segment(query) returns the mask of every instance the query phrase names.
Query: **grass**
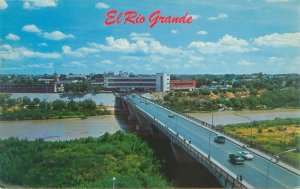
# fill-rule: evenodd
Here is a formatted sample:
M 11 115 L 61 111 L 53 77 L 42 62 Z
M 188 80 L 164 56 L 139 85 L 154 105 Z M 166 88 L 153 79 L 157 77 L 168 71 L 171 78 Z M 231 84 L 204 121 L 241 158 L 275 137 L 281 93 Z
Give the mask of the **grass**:
M 286 160 L 291 163 L 297 168 L 300 169 L 300 129 L 300 118 L 296 118 L 292 119 L 278 119 L 267 121 L 256 122 L 253 126 L 248 123 L 228 125 L 223 127 L 224 131 L 228 132 L 238 137 L 240 137 L 247 141 L 251 141 L 255 144 L 257 144 L 275 154 L 289 149 L 296 148 L 297 150 L 293 152 L 287 153 L 282 155 L 281 158 Z

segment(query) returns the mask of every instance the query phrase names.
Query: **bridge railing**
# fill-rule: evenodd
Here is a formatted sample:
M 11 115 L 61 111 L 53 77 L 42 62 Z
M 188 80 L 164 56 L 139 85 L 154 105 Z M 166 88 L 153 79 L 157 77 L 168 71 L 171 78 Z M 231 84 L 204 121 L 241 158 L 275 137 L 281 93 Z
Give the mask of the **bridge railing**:
M 175 143 L 179 146 L 185 151 L 193 157 L 207 168 L 225 187 L 238 188 L 248 188 L 248 187 L 234 177 L 234 175 L 230 174 L 223 169 L 206 156 L 208 155 L 206 154 L 199 149 L 196 149 L 196 147 L 183 138 L 165 125 L 160 122 L 154 117 L 149 114 L 143 110 L 134 105 L 132 101 L 128 100 L 127 102 L 132 106 L 138 110 L 139 114 L 143 116 L 146 116 L 150 122 L 161 130 L 171 141 Z
M 203 121 L 191 116 L 175 110 L 171 110 L 174 112 L 184 117 L 200 124 L 201 125 L 214 130 L 225 135 L 233 138 L 242 143 L 243 143 L 252 148 L 254 148 L 270 156 L 276 155 L 275 154 L 275 153 L 267 149 L 258 143 L 256 142 L 250 141 L 241 137 L 239 137 L 216 127 L 216 126 Z M 299 165 L 299 161 L 296 160 L 294 161 L 284 157 L 280 157 L 280 160 L 285 163 L 293 167 L 296 167 L 296 169 Z M 158 103 L 151 99 L 150 99 L 140 96 L 142 98 L 150 101 L 153 103 L 157 104 Z

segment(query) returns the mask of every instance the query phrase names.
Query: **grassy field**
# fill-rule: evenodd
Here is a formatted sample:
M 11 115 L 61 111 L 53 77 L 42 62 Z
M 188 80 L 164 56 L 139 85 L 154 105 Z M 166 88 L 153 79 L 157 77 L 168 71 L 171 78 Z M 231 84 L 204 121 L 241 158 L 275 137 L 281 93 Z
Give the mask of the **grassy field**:
M 227 125 L 223 127 L 224 131 L 228 132 L 236 136 L 244 139 L 248 141 L 252 141 L 255 144 L 260 146 L 269 151 L 273 153 L 278 153 L 289 149 L 296 148 L 297 150 L 293 152 L 284 154 L 282 155 L 282 159 L 286 159 L 290 162 L 296 166 L 294 167 L 300 168 L 300 118 L 296 118 L 290 119 L 278 119 L 267 121 L 261 121 L 257 122 L 250 124 L 252 123 L 235 124 Z

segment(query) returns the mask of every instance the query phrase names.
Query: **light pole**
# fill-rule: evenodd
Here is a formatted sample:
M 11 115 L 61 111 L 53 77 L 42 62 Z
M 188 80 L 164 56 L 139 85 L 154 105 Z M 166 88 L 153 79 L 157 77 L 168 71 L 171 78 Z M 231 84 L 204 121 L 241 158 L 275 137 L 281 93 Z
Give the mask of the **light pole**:
M 209 134 L 209 150 L 208 159 L 210 159 L 210 145 L 211 147 L 210 143 L 211 133 L 211 129 L 210 127 Z M 213 122 L 213 110 L 212 113 L 212 117 L 211 122 L 212 120 L 212 127 L 214 123 Z
M 115 189 L 115 184 L 116 178 L 114 176 L 112 179 L 112 188 Z
M 250 130 L 250 134 L 251 136 L 250 139 L 251 137 L 250 142 L 250 147 L 252 147 L 252 139 L 253 141 L 252 136 L 253 136 L 252 133 L 253 120 L 249 117 L 247 116 L 237 114 L 233 114 L 236 116 L 245 118 L 249 120 L 251 125 Z
M 296 148 L 292 149 L 278 153 L 272 156 L 269 160 L 267 167 L 267 177 L 266 175 L 267 179 L 266 177 L 267 183 L 267 189 L 268 187 L 268 182 L 269 178 L 268 180 L 269 167 L 271 160 L 275 157 L 284 153 L 286 153 L 291 152 L 296 150 Z

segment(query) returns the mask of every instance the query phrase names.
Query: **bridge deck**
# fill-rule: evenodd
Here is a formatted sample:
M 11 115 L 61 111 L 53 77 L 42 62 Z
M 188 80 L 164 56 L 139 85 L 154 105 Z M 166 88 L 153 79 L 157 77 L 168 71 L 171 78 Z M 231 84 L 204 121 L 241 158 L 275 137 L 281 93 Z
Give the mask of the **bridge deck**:
M 213 139 L 217 134 L 215 131 L 199 126 L 199 123 L 194 122 L 174 113 L 175 117 L 173 118 L 168 117 L 171 111 L 153 103 L 144 103 L 140 97 L 136 96 L 135 97 L 129 96 L 128 98 L 139 108 L 143 110 L 156 119 L 184 138 L 191 139 L 191 144 L 203 152 L 210 155 L 211 159 L 219 163 L 220 164 L 232 173 L 236 175 L 243 175 L 243 181 L 256 188 L 300 188 L 300 176 L 274 163 L 269 163 L 269 174 L 267 178 L 267 167 L 269 160 L 262 157 L 254 153 L 254 159 L 251 161 L 247 161 L 242 165 L 235 165 L 229 162 L 228 154 L 243 150 L 241 146 L 230 140 L 226 140 L 225 144 L 218 144 L 213 141 Z

